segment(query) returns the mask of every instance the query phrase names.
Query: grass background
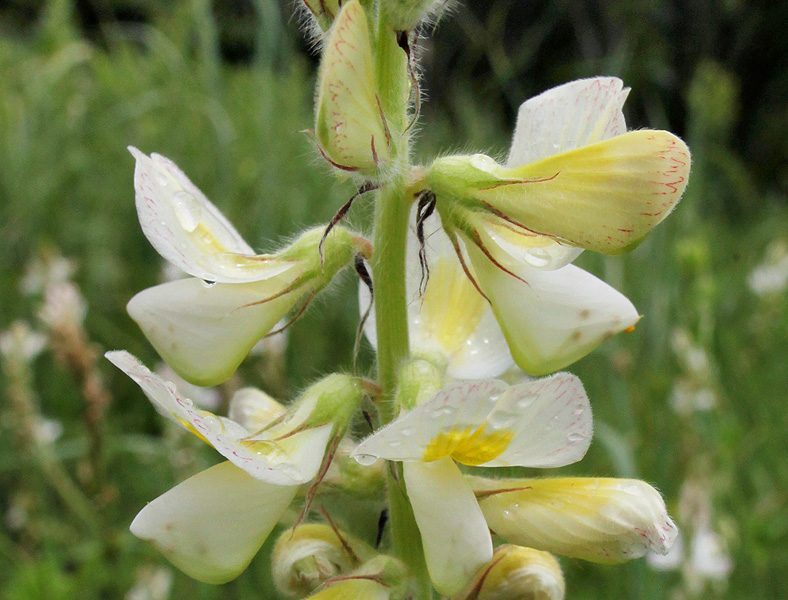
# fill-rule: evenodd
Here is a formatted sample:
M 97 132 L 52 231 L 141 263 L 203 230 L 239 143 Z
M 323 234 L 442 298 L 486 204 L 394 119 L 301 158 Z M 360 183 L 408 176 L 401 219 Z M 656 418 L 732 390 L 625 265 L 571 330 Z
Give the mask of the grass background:
M 724 535 L 735 565 L 728 585 L 705 589 L 705 597 L 779 599 L 788 587 L 788 305 L 785 292 L 759 298 L 746 287 L 746 278 L 776 239 L 788 242 L 788 40 L 782 29 L 788 18 L 787 3 L 695 0 L 685 3 L 497 0 L 459 7 L 423 40 L 426 103 L 416 152 L 422 159 L 455 149 L 504 153 L 519 102 L 544 89 L 573 78 L 602 74 L 620 75 L 633 89 L 626 110 L 630 127 L 668 128 L 686 138 L 695 156 L 690 186 L 676 212 L 631 255 L 614 259 L 584 253 L 577 262 L 625 292 L 645 316 L 633 334 L 619 336 L 570 369 L 583 379 L 595 410 L 597 436 L 586 460 L 565 472 L 644 478 L 662 490 L 674 515 L 683 481 L 702 478 L 714 504 L 713 525 Z M 136 291 L 158 282 L 162 262 L 141 234 L 134 211 L 130 144 L 171 157 L 223 211 L 255 249 L 268 250 L 306 226 L 327 221 L 352 192 L 351 183 L 335 181 L 300 131 L 311 126 L 316 57 L 301 39 L 290 3 L 259 0 L 236 2 L 125 0 L 13 0 L 0 7 L 0 330 L 23 318 L 37 328 L 40 300 L 22 295 L 19 282 L 30 258 L 55 249 L 78 262 L 75 278 L 89 305 L 85 327 L 97 348 L 126 348 L 152 366 L 157 358 L 123 308 Z M 113 395 L 103 459 L 109 475 L 103 495 L 83 489 L 100 526 L 86 527 L 71 515 L 34 459 L 16 446 L 15 421 L 6 396 L 8 381 L 0 382 L 0 511 L 6 516 L 0 539 L 0 597 L 9 599 L 123 598 L 145 567 L 166 564 L 157 553 L 128 534 L 127 525 L 144 503 L 217 458 L 197 443 L 168 429 L 132 383 L 103 361 L 99 366 Z M 272 383 L 259 359 L 243 364 L 243 379 L 287 396 L 328 371 L 349 368 L 356 320 L 355 279 L 347 275 L 291 329 L 283 376 Z M 70 372 L 47 351 L 33 363 L 33 385 L 42 415 L 62 422 L 64 431 L 51 450 L 76 483 L 89 446 L 80 387 Z M 682 576 L 652 571 L 643 561 L 609 568 L 562 558 L 570 598 L 674 598 Z M 669 407 L 674 382 L 689 375 L 669 343 L 674 329 L 682 327 L 709 358 L 709 381 L 719 400 L 716 409 L 680 416 Z M 265 551 L 238 580 L 222 587 L 201 585 L 176 572 L 168 597 L 175 599 L 274 598 Z M 21 526 L 8 526 L 8 511 L 22 502 L 26 516 Z M 370 211 L 359 206 L 351 221 L 363 227 Z M 368 348 L 361 363 L 372 364 Z

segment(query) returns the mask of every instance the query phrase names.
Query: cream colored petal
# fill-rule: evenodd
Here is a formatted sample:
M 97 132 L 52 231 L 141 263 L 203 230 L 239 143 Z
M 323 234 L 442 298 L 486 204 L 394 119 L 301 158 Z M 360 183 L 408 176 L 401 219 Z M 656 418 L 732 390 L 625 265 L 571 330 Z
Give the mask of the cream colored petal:
M 256 479 L 279 485 L 294 485 L 308 482 L 316 475 L 332 432 L 331 424 L 297 433 L 281 440 L 273 440 L 259 435 L 254 440 L 247 439 L 249 432 L 233 421 L 196 408 L 188 398 L 182 397 L 174 384 L 165 381 L 150 371 L 134 357 L 125 351 L 116 351 L 105 354 L 107 358 L 138 384 L 149 399 L 159 411 L 170 415 L 190 431 L 205 441 L 226 458 Z
M 476 579 L 461 595 L 457 596 L 452 600 L 563 600 L 565 596 L 565 581 L 558 561 L 549 553 L 528 548 L 506 544 L 496 549 L 489 567 L 483 569 Z
M 229 462 L 223 462 L 186 480 L 145 506 L 130 525 L 131 532 L 139 538 L 151 542 L 177 567 L 193 578 L 208 583 L 223 583 L 236 577 L 246 568 L 294 497 L 299 486 L 281 486 L 257 480 Z
M 251 387 L 245 387 L 235 392 L 230 401 L 228 411 L 228 417 L 241 425 L 248 431 L 257 432 L 285 413 L 286 409 L 283 405 L 261 390 Z
M 614 334 L 634 326 L 640 318 L 636 309 L 626 297 L 596 277 L 572 265 L 553 271 L 544 271 L 521 265 L 516 272 L 526 283 L 497 268 L 474 246 L 468 244 L 467 249 L 481 288 L 490 300 L 495 314 L 508 342 L 514 361 L 526 372 L 533 375 L 543 375 L 563 368 L 585 356 Z
M 679 202 L 688 182 L 691 162 L 689 149 L 682 140 L 670 132 L 651 130 L 638 130 L 564 152 L 512 169 L 493 169 L 500 181 L 492 184 L 483 183 L 473 194 L 474 200 L 530 232 L 552 236 L 569 244 L 607 254 L 618 254 L 630 251 L 644 240 L 650 230 L 666 218 Z
M 491 560 L 493 551 L 490 533 L 470 486 L 465 482 L 459 469 L 450 458 L 428 463 L 405 463 L 403 471 L 408 494 L 421 535 L 427 567 L 435 589 L 441 594 L 448 596 L 458 594 L 472 579 L 478 570 Z
M 331 30 L 323 51 L 317 93 L 317 103 L 315 132 L 325 154 L 337 165 L 348 170 L 374 171 L 379 163 L 388 159 L 390 142 L 386 127 L 381 118 L 382 108 L 377 96 L 375 76 L 375 68 L 367 16 L 361 3 L 357 0 L 352 0 L 345 3 Z
M 473 478 L 470 482 L 480 499 L 479 504 L 491 529 L 509 542 L 595 562 L 615 563 L 641 557 L 650 551 L 666 555 L 676 538 L 677 528 L 667 513 L 664 501 L 656 490 L 645 482 L 636 480 L 599 478 L 576 478 L 497 480 Z M 512 490 L 494 494 L 495 490 Z
M 339 581 L 309 597 L 310 600 L 388 600 L 391 596 L 391 592 L 390 588 L 378 582 L 366 579 L 348 579 Z
M 163 257 L 189 274 L 204 280 L 226 282 L 247 282 L 264 280 L 298 267 L 294 263 L 257 255 L 221 213 L 172 161 L 155 153 L 149 157 L 134 147 L 128 148 L 137 161 L 134 179 L 138 217 L 144 233 L 152 245 Z
M 452 435 L 457 432 L 475 431 L 494 407 L 497 400 L 508 387 L 505 383 L 497 380 L 481 380 L 470 382 L 456 383 L 447 386 L 430 399 L 376 432 L 357 446 L 351 455 L 362 464 L 374 462 L 376 458 L 401 461 L 419 461 L 424 460 L 429 448 L 441 434 Z
M 516 270 L 523 264 L 536 269 L 551 270 L 558 269 L 571 263 L 582 253 L 583 249 L 563 243 L 550 237 L 534 234 L 524 230 L 509 226 L 501 219 L 478 213 L 471 217 L 478 224 L 476 230 L 483 244 L 499 263 L 511 270 Z
M 480 379 L 499 376 L 514 365 L 504 336 L 489 306 L 464 273 L 453 246 L 442 229 L 439 216 L 435 214 L 426 220 L 424 230 L 426 257 L 429 268 L 429 276 L 424 296 L 420 294 L 422 271 L 419 259 L 420 246 L 416 234 L 416 213 L 415 208 L 412 214 L 406 254 L 406 285 L 409 331 L 412 352 L 444 366 L 449 377 L 456 379 Z M 373 346 L 377 343 L 373 309 L 365 327 L 365 333 Z M 368 288 L 362 284 L 359 290 L 361 314 L 365 312 L 370 303 Z
M 627 132 L 622 108 L 630 89 L 624 88 L 621 80 L 614 77 L 596 77 L 575 81 L 552 88 L 524 102 L 519 109 L 517 123 L 506 167 L 513 168 L 589 144 L 601 141 Z
M 485 433 L 512 431 L 514 436 L 500 455 L 482 465 L 488 467 L 510 466 L 545 467 L 559 467 L 579 461 L 585 454 L 590 444 L 593 432 L 591 406 L 580 379 L 568 373 L 559 373 L 540 380 L 522 383 L 511 387 L 500 398 L 485 422 Z
M 254 345 L 284 316 L 294 307 L 304 294 L 301 289 L 264 302 L 285 288 L 275 282 L 267 281 L 244 284 L 216 284 L 208 287 L 199 279 L 189 278 L 155 286 L 142 291 L 133 297 L 127 305 L 127 310 L 162 357 L 179 375 L 191 383 L 204 386 L 221 384 L 232 375 Z

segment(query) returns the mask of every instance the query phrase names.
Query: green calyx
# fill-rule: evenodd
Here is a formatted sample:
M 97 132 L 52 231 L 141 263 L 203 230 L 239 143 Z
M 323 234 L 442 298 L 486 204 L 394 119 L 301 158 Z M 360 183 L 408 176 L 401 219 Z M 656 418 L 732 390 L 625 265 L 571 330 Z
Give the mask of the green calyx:
M 360 378 L 335 373 L 326 377 L 309 387 L 297 402 L 296 413 L 307 413 L 299 425 L 300 428 L 308 428 L 317 427 L 330 423 L 334 423 L 334 434 L 340 436 L 344 434 L 353 416 L 359 408 L 366 392 L 366 386 Z
M 407 411 L 412 409 L 430 398 L 442 388 L 443 382 L 440 370 L 429 361 L 421 359 L 415 359 L 406 363 L 400 371 L 396 396 L 399 406 Z

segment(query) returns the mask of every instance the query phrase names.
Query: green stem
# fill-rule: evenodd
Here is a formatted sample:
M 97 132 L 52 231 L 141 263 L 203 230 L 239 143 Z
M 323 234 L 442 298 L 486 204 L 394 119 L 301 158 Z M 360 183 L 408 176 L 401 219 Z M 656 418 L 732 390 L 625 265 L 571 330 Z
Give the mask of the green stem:
M 394 399 L 399 369 L 409 352 L 405 279 L 405 255 L 411 199 L 407 196 L 404 181 L 399 181 L 387 187 L 380 193 L 376 204 L 373 270 L 377 335 L 378 377 L 385 399 L 380 408 L 382 424 L 391 421 L 399 411 Z M 426 600 L 432 597 L 432 590 L 424 558 L 420 534 L 404 488 L 401 465 L 396 465 L 387 477 L 389 504 L 390 527 L 395 554 L 407 565 L 410 575 L 417 582 L 415 599 Z
M 403 197 L 406 189 L 403 181 L 396 181 L 382 190 L 376 202 L 373 272 L 377 337 L 378 376 L 380 385 L 387 400 L 392 400 L 396 385 L 399 367 L 408 356 L 409 350 L 405 281 L 405 253 L 411 201 Z M 388 401 L 382 409 L 382 422 L 386 423 L 396 415 L 396 408 Z
M 398 173 L 389 179 L 378 195 L 376 204 L 373 261 L 372 259 L 377 340 L 378 379 L 384 398 L 380 408 L 381 423 L 385 424 L 395 418 L 399 411 L 395 397 L 399 370 L 409 355 L 409 343 L 405 278 L 406 249 L 410 209 L 414 199 L 403 173 L 409 173 L 409 137 L 406 131 L 408 116 L 408 58 L 398 44 L 396 35 L 379 10 L 375 27 L 375 62 L 380 106 L 391 136 L 388 173 Z M 401 464 L 393 463 L 387 474 L 390 528 L 395 556 L 404 562 L 414 583 L 413 600 L 431 600 L 432 588 L 425 562 L 421 538 L 404 485 Z

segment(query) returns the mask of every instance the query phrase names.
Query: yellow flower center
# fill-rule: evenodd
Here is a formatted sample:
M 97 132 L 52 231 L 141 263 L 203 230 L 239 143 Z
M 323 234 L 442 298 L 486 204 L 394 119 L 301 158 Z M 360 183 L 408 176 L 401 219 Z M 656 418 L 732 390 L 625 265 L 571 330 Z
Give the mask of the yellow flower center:
M 506 429 L 497 430 L 489 433 L 485 433 L 485 424 L 474 430 L 470 427 L 463 430 L 454 429 L 446 433 L 441 433 L 430 441 L 425 451 L 423 462 L 430 462 L 444 458 L 448 456 L 460 463 L 471 466 L 484 464 L 500 456 L 506 449 L 514 436 L 514 432 Z

